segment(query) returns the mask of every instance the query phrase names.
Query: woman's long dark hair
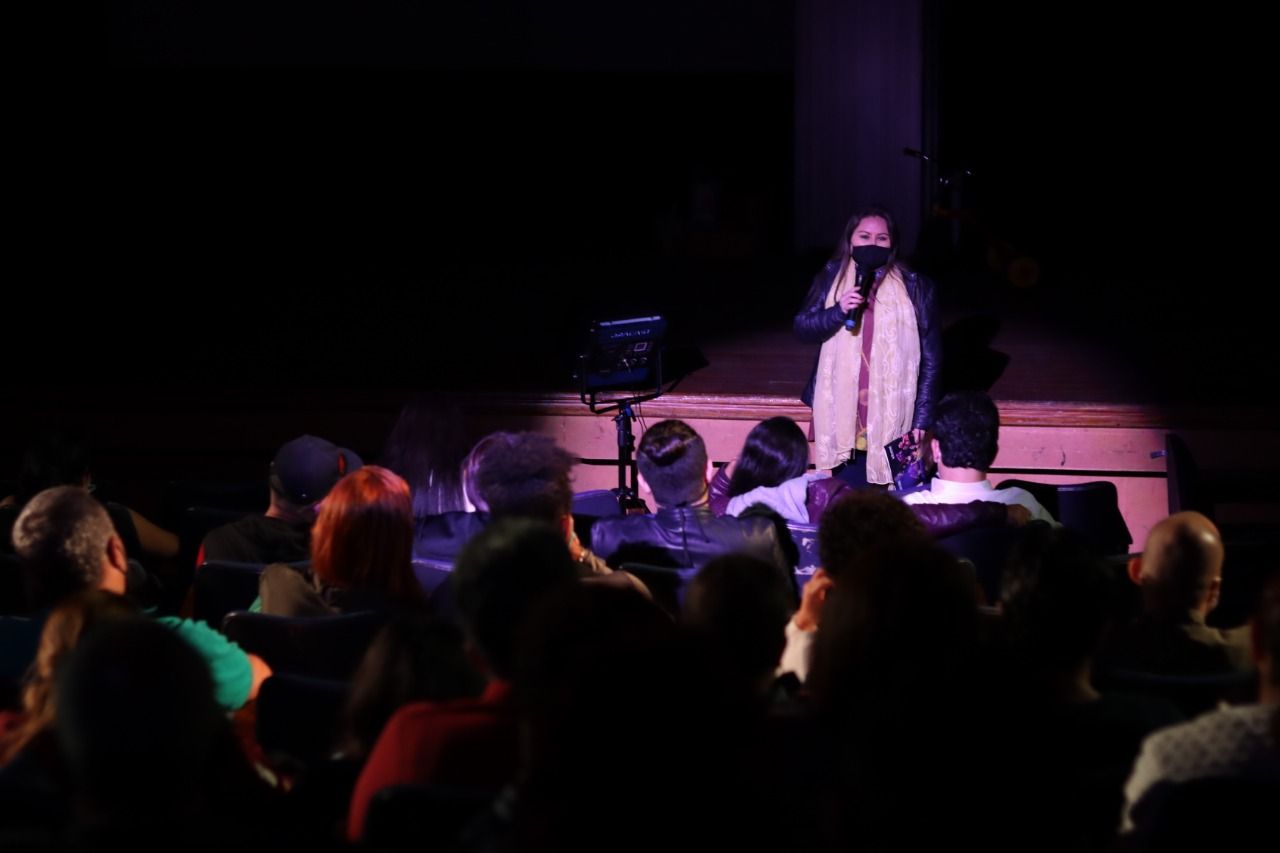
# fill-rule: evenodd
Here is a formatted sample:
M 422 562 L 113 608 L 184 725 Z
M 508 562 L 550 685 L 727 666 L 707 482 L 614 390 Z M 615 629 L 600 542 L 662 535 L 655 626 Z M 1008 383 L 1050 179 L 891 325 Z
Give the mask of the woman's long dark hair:
M 416 396 L 404 405 L 383 448 L 382 463 L 409 483 L 413 496 L 413 510 L 415 519 L 464 508 L 461 464 L 471 446 L 463 410 L 455 400 L 442 395 L 424 393 Z
M 888 227 L 891 241 L 889 260 L 885 268 L 891 268 L 898 259 L 899 237 L 897 223 L 891 212 L 885 208 L 877 205 L 871 205 L 856 212 L 847 222 L 843 230 L 841 239 L 832 256 L 832 260 L 840 262 L 847 262 L 849 257 L 851 239 L 859 223 L 869 217 L 878 217 L 883 219 Z
M 889 260 L 884 267 L 886 273 L 895 266 L 903 267 L 899 260 L 899 233 L 896 220 L 889 210 L 878 205 L 870 205 L 855 212 L 846 223 L 827 265 L 836 264 L 837 270 L 834 278 L 826 279 L 820 273 L 816 278 L 806 299 L 806 306 L 814 303 L 817 299 L 825 296 L 825 291 L 820 294 L 815 291 L 824 287 L 829 287 L 831 282 L 841 277 L 850 261 L 850 241 L 859 223 L 864 219 L 870 217 L 878 217 L 883 219 L 887 225 L 891 241 Z
M 808 439 L 798 425 L 789 418 L 780 416 L 768 419 L 756 425 L 748 435 L 731 479 L 728 492 L 730 496 L 740 495 L 760 486 L 773 486 L 802 475 L 807 468 L 809 456 Z

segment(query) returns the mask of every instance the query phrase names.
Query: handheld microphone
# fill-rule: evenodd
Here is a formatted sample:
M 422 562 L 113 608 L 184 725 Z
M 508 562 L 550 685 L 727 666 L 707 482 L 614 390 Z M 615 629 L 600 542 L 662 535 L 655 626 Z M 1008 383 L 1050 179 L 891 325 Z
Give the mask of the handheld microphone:
M 875 269 L 859 265 L 856 286 L 857 291 L 864 297 L 864 302 L 855 307 L 847 313 L 845 321 L 845 328 L 850 331 L 857 327 L 866 304 L 865 300 L 874 282 L 875 274 Z

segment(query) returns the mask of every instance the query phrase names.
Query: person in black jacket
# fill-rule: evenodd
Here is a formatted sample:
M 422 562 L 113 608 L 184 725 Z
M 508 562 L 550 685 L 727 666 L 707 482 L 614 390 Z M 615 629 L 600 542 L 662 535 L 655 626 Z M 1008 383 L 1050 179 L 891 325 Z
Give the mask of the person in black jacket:
M 717 516 L 709 504 L 708 482 L 711 470 L 704 441 L 688 424 L 677 420 L 664 420 L 648 428 L 642 437 L 637 452 L 641 496 L 650 495 L 658 507 L 654 515 L 629 515 L 596 520 L 592 529 L 592 548 L 615 568 L 629 562 L 676 568 L 700 568 L 715 557 L 729 553 L 746 553 L 774 566 L 789 582 L 793 566 L 784 551 L 773 520 L 761 516 L 749 517 Z
M 918 440 L 932 424 L 933 408 L 940 394 L 941 331 L 933 283 L 897 260 L 898 233 L 892 215 L 884 208 L 870 207 L 851 217 L 831 260 L 816 275 L 802 310 L 794 318 L 794 332 L 801 341 L 823 344 L 802 400 L 813 408 L 816 467 L 832 470 L 855 485 L 892 482 L 884 445 L 911 430 Z

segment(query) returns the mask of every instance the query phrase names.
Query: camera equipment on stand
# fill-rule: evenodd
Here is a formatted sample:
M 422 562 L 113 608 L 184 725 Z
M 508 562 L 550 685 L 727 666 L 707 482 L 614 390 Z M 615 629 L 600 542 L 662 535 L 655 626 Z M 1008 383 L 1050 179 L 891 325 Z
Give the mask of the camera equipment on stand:
M 617 431 L 618 453 L 618 486 L 614 491 L 623 512 L 647 510 L 638 496 L 634 456 L 635 438 L 632 427 L 635 416 L 632 406 L 662 395 L 662 358 L 666 321 L 660 315 L 628 319 L 592 322 L 585 349 L 578 357 L 578 369 L 575 376 L 580 381 L 580 398 L 596 415 L 617 411 L 613 419 Z

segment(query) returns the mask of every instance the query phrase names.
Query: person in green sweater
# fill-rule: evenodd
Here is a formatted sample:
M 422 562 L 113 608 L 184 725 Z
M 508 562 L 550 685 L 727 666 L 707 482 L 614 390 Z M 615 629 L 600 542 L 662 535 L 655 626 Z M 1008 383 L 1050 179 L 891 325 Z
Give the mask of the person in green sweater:
M 69 597 L 86 590 L 97 589 L 124 595 L 127 566 L 125 547 L 103 506 L 81 488 L 66 486 L 48 489 L 34 496 L 16 520 L 12 531 L 15 551 L 23 563 L 31 598 L 31 629 L 37 637 L 47 612 Z M 224 709 L 235 710 L 256 696 L 261 683 L 271 674 L 268 665 L 258 657 L 248 653 L 203 623 L 171 616 L 157 616 L 155 621 L 176 633 L 197 650 L 210 669 L 218 702 Z

